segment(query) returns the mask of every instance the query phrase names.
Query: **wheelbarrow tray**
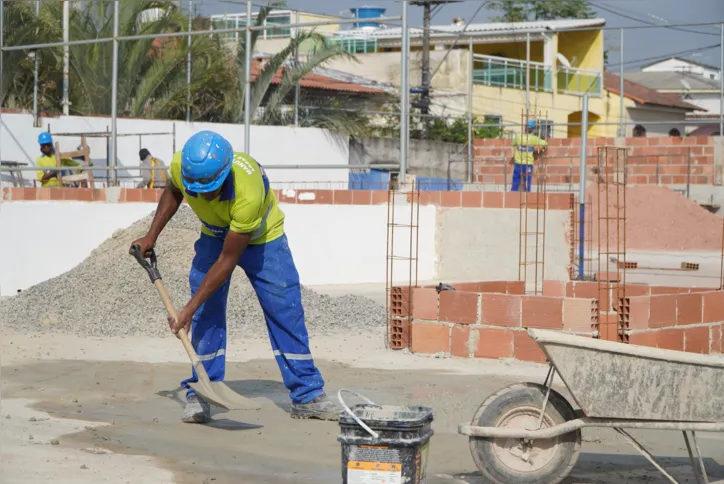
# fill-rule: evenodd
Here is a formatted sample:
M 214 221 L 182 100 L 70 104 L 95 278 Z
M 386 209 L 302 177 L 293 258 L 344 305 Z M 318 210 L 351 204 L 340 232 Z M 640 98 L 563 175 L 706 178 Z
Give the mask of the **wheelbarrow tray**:
M 541 348 L 586 416 L 590 417 L 635 420 L 660 420 L 686 422 L 724 422 L 724 360 L 716 357 L 612 342 L 544 330 L 528 329 L 528 333 Z

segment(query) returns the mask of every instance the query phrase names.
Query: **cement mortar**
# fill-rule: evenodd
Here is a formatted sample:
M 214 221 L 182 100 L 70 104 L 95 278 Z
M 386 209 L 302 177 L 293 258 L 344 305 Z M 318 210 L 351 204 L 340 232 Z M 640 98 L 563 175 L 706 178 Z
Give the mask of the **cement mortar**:
M 49 331 L 74 334 L 82 336 L 137 335 L 166 336 L 169 331 L 161 301 L 145 272 L 128 253 L 131 242 L 145 234 L 153 217 L 152 213 L 128 228 L 117 232 L 92 252 L 89 257 L 70 271 L 36 285 L 17 295 L 3 300 L 0 304 L 0 321 L 12 328 L 37 331 Z M 179 308 L 190 298 L 188 274 L 194 252 L 193 246 L 200 234 L 200 223 L 189 207 L 183 205 L 159 237 L 156 249 L 163 281 L 175 305 Z M 350 295 L 335 297 L 319 294 L 302 286 L 302 297 L 308 329 L 312 333 L 344 332 L 361 328 L 377 327 L 385 323 L 384 307 L 369 299 Z M 264 317 L 254 290 L 241 269 L 237 267 L 232 278 L 227 310 L 228 329 L 232 336 L 266 335 Z

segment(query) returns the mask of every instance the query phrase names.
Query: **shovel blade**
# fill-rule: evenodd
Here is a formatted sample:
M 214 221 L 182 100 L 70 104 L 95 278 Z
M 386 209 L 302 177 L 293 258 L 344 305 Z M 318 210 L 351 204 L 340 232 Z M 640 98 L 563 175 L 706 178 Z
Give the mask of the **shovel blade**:
M 204 374 L 197 373 L 198 381 L 189 383 L 189 386 L 202 398 L 209 403 L 230 410 L 257 410 L 261 408 L 259 404 L 233 391 L 224 382 L 211 382 L 208 378 L 204 371 Z

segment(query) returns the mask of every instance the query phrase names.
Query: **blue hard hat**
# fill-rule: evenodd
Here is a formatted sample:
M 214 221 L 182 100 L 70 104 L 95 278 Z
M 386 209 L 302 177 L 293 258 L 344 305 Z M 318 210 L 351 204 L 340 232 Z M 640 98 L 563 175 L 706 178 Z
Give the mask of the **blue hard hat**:
M 52 136 L 47 132 L 41 132 L 38 138 L 38 143 L 42 145 L 43 144 L 52 144 L 53 140 L 52 141 Z
M 527 122 L 527 126 L 530 128 L 534 128 L 536 127 L 536 123 L 532 120 L 530 120 Z
M 233 150 L 231 144 L 223 137 L 217 133 L 210 131 L 202 131 L 193 135 L 185 144 L 182 150 L 182 164 L 181 169 L 183 186 L 186 190 L 199 193 L 212 192 L 221 186 L 231 169 L 233 158 Z

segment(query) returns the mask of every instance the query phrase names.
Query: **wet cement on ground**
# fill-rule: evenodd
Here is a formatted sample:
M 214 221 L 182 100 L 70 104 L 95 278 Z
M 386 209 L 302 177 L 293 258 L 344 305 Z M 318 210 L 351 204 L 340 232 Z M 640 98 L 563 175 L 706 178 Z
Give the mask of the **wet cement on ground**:
M 176 482 L 183 484 L 341 483 L 339 429 L 337 422 L 294 420 L 287 414 L 290 402 L 273 359 L 227 364 L 228 386 L 247 397 L 257 399 L 263 405 L 260 411 L 214 411 L 213 422 L 205 426 L 180 423 L 183 395 L 177 383 L 188 376 L 189 365 L 169 363 L 157 364 L 122 362 L 50 360 L 2 368 L 2 398 L 26 398 L 38 401 L 33 408 L 50 414 L 54 417 L 103 422 L 112 424 L 60 437 L 60 446 L 88 449 L 98 446 L 120 453 L 153 457 L 174 474 Z M 503 386 L 521 380 L 508 377 L 464 375 L 441 371 L 394 371 L 352 368 L 339 363 L 317 360 L 331 396 L 341 387 L 352 389 L 379 403 L 425 405 L 436 409 L 428 475 L 428 484 L 483 483 L 471 458 L 467 439 L 456 433 L 458 423 L 469 421 L 486 396 Z M 610 429 L 585 429 L 581 458 L 567 484 L 599 483 L 668 482 Z M 682 482 L 694 482 L 681 434 L 668 432 L 635 432 L 635 436 L 665 463 Z M 724 478 L 724 441 L 721 436 L 700 435 L 700 444 L 712 482 Z M 89 455 L 88 467 L 93 466 L 93 456 Z

